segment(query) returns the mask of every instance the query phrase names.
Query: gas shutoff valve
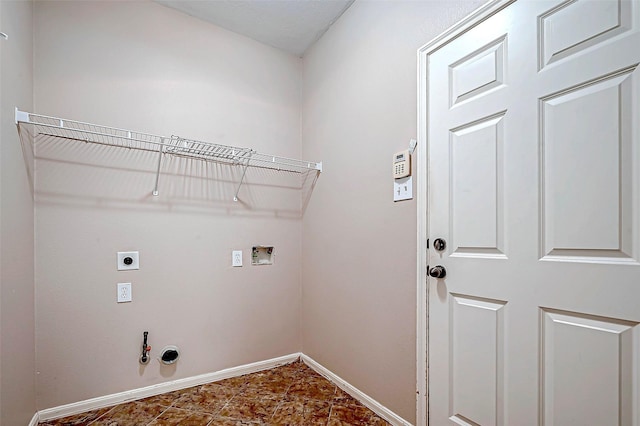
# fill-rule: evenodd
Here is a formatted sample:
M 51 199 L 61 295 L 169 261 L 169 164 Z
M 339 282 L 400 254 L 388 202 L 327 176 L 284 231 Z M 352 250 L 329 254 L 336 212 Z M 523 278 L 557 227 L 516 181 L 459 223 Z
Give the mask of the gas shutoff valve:
M 145 365 L 149 363 L 150 359 L 149 353 L 151 350 L 151 346 L 147 345 L 148 333 L 146 330 L 143 334 L 142 353 L 139 360 L 140 364 Z

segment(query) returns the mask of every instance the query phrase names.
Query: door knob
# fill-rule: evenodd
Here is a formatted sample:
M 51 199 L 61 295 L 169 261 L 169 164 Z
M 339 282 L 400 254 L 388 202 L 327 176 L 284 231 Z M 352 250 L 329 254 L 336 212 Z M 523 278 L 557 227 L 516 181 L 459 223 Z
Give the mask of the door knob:
M 429 275 L 434 278 L 444 278 L 446 275 L 446 270 L 444 266 L 438 265 L 429 269 Z
M 434 249 L 438 251 L 442 251 L 445 250 L 446 246 L 446 242 L 444 239 L 438 238 L 434 240 L 433 245 Z

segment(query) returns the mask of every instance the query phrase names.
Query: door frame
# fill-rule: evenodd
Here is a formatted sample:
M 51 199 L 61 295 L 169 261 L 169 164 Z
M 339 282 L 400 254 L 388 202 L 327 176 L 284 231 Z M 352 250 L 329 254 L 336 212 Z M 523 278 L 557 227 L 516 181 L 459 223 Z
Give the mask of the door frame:
M 428 152 L 429 148 L 428 131 L 428 68 L 430 55 L 516 1 L 517 0 L 491 0 L 417 50 L 417 102 L 418 122 L 417 135 L 419 148 L 416 154 L 417 185 L 418 189 L 416 197 L 417 207 L 417 287 L 416 363 L 416 426 L 425 426 L 429 424 L 428 381 L 428 339 L 429 331 L 428 314 L 428 288 L 430 284 L 427 272 L 427 266 L 429 262 L 429 251 L 427 245 L 427 238 L 429 238 L 428 219 L 429 190 L 428 167 Z

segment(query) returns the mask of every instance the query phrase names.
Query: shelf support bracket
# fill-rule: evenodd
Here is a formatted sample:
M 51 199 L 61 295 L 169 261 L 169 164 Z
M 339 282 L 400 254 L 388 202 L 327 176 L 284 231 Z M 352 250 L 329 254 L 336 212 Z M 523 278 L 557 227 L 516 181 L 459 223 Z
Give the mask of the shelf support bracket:
M 15 124 L 17 125 L 21 122 L 28 123 L 30 122 L 29 118 L 29 114 L 26 112 L 20 111 L 16 106 L 15 109 Z
M 166 142 L 165 138 L 162 139 L 163 143 L 163 144 L 159 146 L 158 157 L 157 168 L 156 173 L 155 184 L 153 192 L 152 191 L 153 196 L 158 196 L 159 194 L 158 188 L 159 182 L 159 177 L 161 166 L 161 162 L 164 152 L 163 153 L 164 143 Z
M 247 169 L 248 168 L 250 159 L 248 159 L 244 166 L 244 167 L 241 179 L 235 192 L 235 194 L 233 198 L 234 202 L 237 202 L 238 200 L 238 194 L 243 182 Z

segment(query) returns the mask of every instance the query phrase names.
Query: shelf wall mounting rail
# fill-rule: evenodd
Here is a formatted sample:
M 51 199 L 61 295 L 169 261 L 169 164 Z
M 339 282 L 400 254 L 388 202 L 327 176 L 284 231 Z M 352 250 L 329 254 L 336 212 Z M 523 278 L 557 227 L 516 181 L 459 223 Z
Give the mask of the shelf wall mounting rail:
M 171 155 L 244 167 L 242 176 L 234 195 L 234 201 L 238 200 L 237 196 L 245 174 L 248 167 L 263 168 L 293 173 L 306 173 L 311 171 L 322 172 L 322 163 L 294 159 L 262 153 L 251 149 L 223 145 L 183 138 L 178 136 L 165 137 L 146 133 L 54 117 L 21 111 L 15 108 L 15 122 L 17 126 L 23 125 L 32 125 L 34 129 L 34 136 L 38 134 L 72 140 L 130 149 L 157 152 L 158 156 L 158 162 L 153 195 L 158 195 L 158 183 L 163 155 Z

